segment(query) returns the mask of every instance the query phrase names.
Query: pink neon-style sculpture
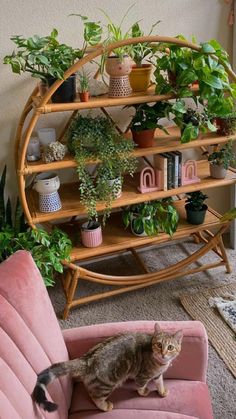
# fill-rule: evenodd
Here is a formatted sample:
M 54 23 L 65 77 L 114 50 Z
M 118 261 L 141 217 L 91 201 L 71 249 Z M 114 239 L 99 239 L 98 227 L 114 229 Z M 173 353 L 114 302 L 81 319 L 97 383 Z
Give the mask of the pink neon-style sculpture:
M 160 177 L 160 173 L 161 171 L 157 169 L 153 169 L 152 167 L 146 167 L 141 171 L 140 176 L 140 185 L 138 189 L 141 193 L 145 193 L 150 192 L 161 190 Z
M 194 160 L 188 160 L 183 164 L 182 165 L 182 185 L 186 185 L 200 182 L 200 178 L 197 175 L 197 168 L 196 161 Z

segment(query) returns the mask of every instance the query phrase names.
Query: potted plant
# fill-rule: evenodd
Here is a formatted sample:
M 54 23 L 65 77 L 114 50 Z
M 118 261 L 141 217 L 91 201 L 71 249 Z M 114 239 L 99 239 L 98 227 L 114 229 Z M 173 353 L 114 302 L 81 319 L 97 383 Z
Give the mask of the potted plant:
M 233 148 L 232 141 L 230 141 L 220 148 L 219 150 L 212 153 L 208 156 L 208 160 L 210 163 L 210 173 L 211 177 L 219 179 L 225 178 L 230 164 L 235 163 L 236 159 L 235 152 L 234 154 Z
M 62 231 L 56 227 L 49 233 L 42 228 L 32 229 L 26 224 L 18 198 L 14 211 L 10 199 L 5 202 L 5 193 L 6 167 L 5 165 L 0 181 L 0 262 L 6 259 L 12 254 L 18 250 L 23 249 L 30 251 L 34 260 L 40 271 L 44 280 L 46 286 L 53 286 L 55 282 L 54 277 L 54 271 L 61 273 L 63 272 L 62 260 L 69 260 L 69 257 L 72 246 L 72 244 L 68 236 Z
M 176 125 L 180 128 L 181 134 L 181 143 L 186 143 L 196 139 L 199 136 L 200 132 L 206 133 L 208 130 L 213 132 L 216 131 L 216 127 L 212 123 L 205 109 L 201 113 L 197 109 L 187 108 L 186 107 L 184 100 L 180 99 L 172 104 L 171 111 L 174 115 L 174 121 Z
M 126 229 L 130 225 L 132 233 L 139 236 L 151 236 L 156 235 L 160 232 L 163 231 L 172 236 L 177 228 L 179 217 L 178 213 L 176 209 L 173 205 L 172 197 L 165 199 L 154 201 L 149 201 L 128 206 L 123 210 L 122 217 Z
M 150 84 L 150 80 L 152 65 L 151 63 L 144 63 L 145 59 L 156 51 L 157 47 L 147 42 L 135 44 L 132 47 L 130 54 L 135 64 L 132 67 L 131 73 L 129 74 L 129 78 L 131 87 L 134 92 L 146 91 Z M 138 22 L 132 25 L 131 32 L 131 37 L 133 38 L 140 37 L 144 36 L 144 33 L 141 29 Z M 156 26 L 160 21 L 156 21 L 152 26 L 147 36 L 150 36 L 153 32 L 153 31 Z
M 117 196 L 117 191 L 118 183 L 110 185 L 111 176 L 111 172 L 117 174 L 118 168 L 122 184 L 125 173 L 132 175 L 136 168 L 136 159 L 131 155 L 134 148 L 132 140 L 125 139 L 116 129 L 114 125 L 108 118 L 97 116 L 93 118 L 91 115 L 83 116 L 79 114 L 73 121 L 69 128 L 66 136 L 69 150 L 75 157 L 77 164 L 77 171 L 79 179 L 79 188 L 81 196 L 81 202 L 85 207 L 88 214 L 88 220 L 97 218 L 97 210 L 96 208 L 98 201 L 104 201 L 105 207 L 103 222 L 109 216 L 111 209 L 111 203 Z M 88 164 L 96 164 L 96 172 L 91 173 Z
M 82 71 L 78 73 L 79 85 L 79 95 L 81 102 L 87 102 L 89 99 L 90 94 L 89 93 L 89 82 L 90 78 L 88 74 L 86 73 L 84 69 L 82 69 Z
M 207 206 L 204 202 L 208 197 L 208 196 L 204 194 L 200 191 L 195 191 L 187 194 L 187 196 L 185 208 L 187 217 L 187 221 L 192 224 L 197 225 L 202 224 L 204 221 L 206 212 L 208 207 Z
M 103 238 L 102 237 L 102 229 L 101 224 L 98 220 L 94 219 L 96 220 L 89 220 L 81 225 L 81 240 L 82 244 L 86 247 L 95 247 L 99 246 L 102 242 Z
M 144 148 L 154 146 L 154 136 L 156 128 L 163 130 L 168 135 L 168 131 L 160 124 L 158 124 L 158 120 L 162 118 L 167 117 L 170 109 L 170 104 L 166 102 L 157 102 L 153 105 L 144 104 L 132 105 L 135 109 L 135 114 L 132 119 L 130 126 L 131 131 L 134 142 L 140 147 Z

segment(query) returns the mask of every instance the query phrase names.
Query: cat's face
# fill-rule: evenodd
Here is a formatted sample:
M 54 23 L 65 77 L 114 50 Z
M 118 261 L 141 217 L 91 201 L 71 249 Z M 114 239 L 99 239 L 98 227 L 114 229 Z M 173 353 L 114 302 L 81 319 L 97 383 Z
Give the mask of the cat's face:
M 157 361 L 159 363 L 164 365 L 168 363 L 174 359 L 179 353 L 181 349 L 181 344 L 183 333 L 181 330 L 176 332 L 172 334 L 167 333 L 160 329 L 159 325 L 156 322 L 155 327 L 154 335 L 152 341 L 152 345 L 153 355 Z

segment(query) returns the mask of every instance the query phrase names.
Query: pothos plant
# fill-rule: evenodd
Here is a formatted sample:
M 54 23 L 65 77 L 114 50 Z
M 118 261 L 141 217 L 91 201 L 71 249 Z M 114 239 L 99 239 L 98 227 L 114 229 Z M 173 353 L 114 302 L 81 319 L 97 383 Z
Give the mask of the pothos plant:
M 155 75 L 157 84 L 156 90 L 157 94 L 173 93 L 180 97 L 193 97 L 195 100 L 195 93 L 191 87 L 191 83 L 198 82 L 198 94 L 199 100 L 203 105 L 207 102 L 210 107 L 217 97 L 226 95 L 236 97 L 236 84 L 230 83 L 227 70 L 231 69 L 228 54 L 217 41 L 213 39 L 208 42 L 201 43 L 199 51 L 193 50 L 187 47 L 181 47 L 175 44 L 165 43 L 159 45 L 159 50 L 156 65 Z M 182 35 L 178 35 L 178 39 L 186 40 Z M 192 42 L 197 43 L 194 37 Z M 171 76 L 171 83 L 168 76 Z
M 50 234 L 41 228 L 33 230 L 28 226 L 24 219 L 24 216 L 18 198 L 16 204 L 15 209 L 13 209 L 10 199 L 8 198 L 5 204 L 5 197 L 6 165 L 0 178 L 0 263 L 7 258 L 17 250 L 27 250 L 31 253 L 34 260 L 42 275 L 46 286 L 50 286 L 54 285 L 54 271 L 62 273 L 63 269 L 62 260 L 68 260 L 72 245 L 71 241 L 65 233 L 55 227 Z
M 218 150 L 213 152 L 208 156 L 208 160 L 211 164 L 215 165 L 219 165 L 224 167 L 227 170 L 231 164 L 236 162 L 236 158 L 235 153 L 233 149 L 232 141 L 230 141 L 227 143 Z
M 155 235 L 160 232 L 164 232 L 168 234 L 172 237 L 178 226 L 179 216 L 177 211 L 173 204 L 172 197 L 166 198 L 160 200 L 148 201 L 141 203 L 135 204 L 125 207 L 122 213 L 122 218 L 126 229 L 131 224 L 134 231 L 139 234 L 144 232 L 149 236 Z
M 200 132 L 205 133 L 208 131 L 216 132 L 217 128 L 212 123 L 205 109 L 201 112 L 196 109 L 186 108 L 184 100 L 179 99 L 171 105 L 171 111 L 174 115 L 174 121 L 176 125 L 180 128 L 181 132 L 181 143 L 186 143 L 199 137 Z
M 97 209 L 97 205 L 98 201 L 103 201 L 105 205 L 105 210 L 103 216 L 103 223 L 106 219 L 110 215 L 112 203 L 117 194 L 118 183 L 111 184 L 110 180 L 119 177 L 122 184 L 125 174 L 133 175 L 136 168 L 137 160 L 131 155 L 134 148 L 134 142 L 125 138 L 118 132 L 114 125 L 108 118 L 97 116 L 93 118 L 91 115 L 83 116 L 79 114 L 73 121 L 68 130 L 66 137 L 69 151 L 74 155 L 77 163 L 77 171 L 79 182 L 80 199 L 86 210 L 89 221 L 90 219 L 96 220 L 98 216 Z M 90 163 L 96 164 L 95 172 L 91 171 L 88 165 Z

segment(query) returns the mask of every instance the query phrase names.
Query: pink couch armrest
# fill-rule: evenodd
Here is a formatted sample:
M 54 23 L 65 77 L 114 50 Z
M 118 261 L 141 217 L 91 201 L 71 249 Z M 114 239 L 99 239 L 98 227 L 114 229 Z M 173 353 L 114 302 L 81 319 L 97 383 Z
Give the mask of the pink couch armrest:
M 164 330 L 176 331 L 182 329 L 184 334 L 181 352 L 167 372 L 166 377 L 174 379 L 185 379 L 206 382 L 206 376 L 208 356 L 208 343 L 206 331 L 202 323 L 197 321 L 159 321 Z M 92 346 L 109 336 L 125 331 L 138 332 L 146 332 L 153 333 L 155 321 L 128 321 L 130 322 L 110 323 L 93 325 L 64 330 L 63 334 L 70 358 L 73 359 L 82 355 Z

